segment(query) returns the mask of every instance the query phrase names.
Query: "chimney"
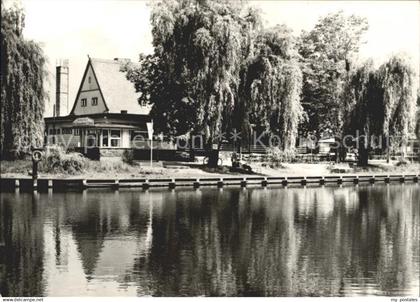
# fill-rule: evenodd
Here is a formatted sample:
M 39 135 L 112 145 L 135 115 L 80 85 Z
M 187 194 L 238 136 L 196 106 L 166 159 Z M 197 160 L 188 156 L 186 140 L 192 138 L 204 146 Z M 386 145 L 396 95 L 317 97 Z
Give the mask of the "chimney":
M 114 58 L 115 63 L 116 62 L 120 62 L 122 64 L 126 64 L 131 62 L 132 61 L 128 58 L 119 58 L 118 57 Z
M 69 107 L 69 73 L 68 60 L 66 59 L 64 60 L 59 60 L 56 65 L 56 95 L 55 112 L 55 116 L 64 116 L 68 115 Z

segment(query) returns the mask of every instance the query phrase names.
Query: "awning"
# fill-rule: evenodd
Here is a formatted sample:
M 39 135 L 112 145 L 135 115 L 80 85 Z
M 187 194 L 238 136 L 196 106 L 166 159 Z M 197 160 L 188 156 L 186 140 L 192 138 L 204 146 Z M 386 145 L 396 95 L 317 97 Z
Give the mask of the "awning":
M 73 121 L 73 125 L 78 126 L 93 126 L 94 124 L 94 120 L 90 118 L 86 117 L 80 117 L 82 118 L 78 118 Z

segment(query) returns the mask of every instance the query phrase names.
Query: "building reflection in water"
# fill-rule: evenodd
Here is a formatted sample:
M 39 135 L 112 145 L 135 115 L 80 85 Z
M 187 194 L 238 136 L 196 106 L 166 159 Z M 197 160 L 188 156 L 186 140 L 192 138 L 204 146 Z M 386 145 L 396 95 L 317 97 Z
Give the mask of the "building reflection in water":
M 184 296 L 289 296 L 402 295 L 417 294 L 419 290 L 419 215 L 420 186 L 407 184 L 389 186 L 331 187 L 272 189 L 215 189 L 163 191 L 123 191 L 117 192 L 101 191 L 78 193 L 29 195 L 16 193 L 2 194 L 0 205 L 0 286 L 2 295 L 101 296 L 125 295 Z

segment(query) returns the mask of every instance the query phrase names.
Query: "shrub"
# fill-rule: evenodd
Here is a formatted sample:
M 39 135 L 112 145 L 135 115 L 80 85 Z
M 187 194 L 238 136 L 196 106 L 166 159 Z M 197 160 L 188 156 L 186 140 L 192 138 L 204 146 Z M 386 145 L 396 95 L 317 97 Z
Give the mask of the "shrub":
M 277 167 L 281 166 L 281 163 L 287 162 L 291 162 L 294 160 L 295 156 L 295 152 L 286 150 L 287 151 L 280 150 L 280 149 L 276 147 L 272 147 L 267 150 L 267 158 L 271 166 Z
M 126 164 L 120 160 L 103 160 L 99 161 L 89 161 L 88 168 L 89 172 L 101 173 L 105 172 L 106 173 L 111 173 L 130 172 L 131 170 L 131 166 L 127 164 Z
M 406 159 L 403 158 L 399 160 L 396 164 L 397 167 L 402 166 L 406 166 L 410 164 L 410 162 Z
M 30 171 L 32 170 L 32 160 L 26 159 L 24 160 L 15 160 L 11 161 L 3 160 L 0 161 L 1 173 L 2 174 L 9 173 L 13 173 L 26 174 Z
M 122 155 L 122 161 L 127 164 L 132 165 L 134 161 L 134 154 L 133 150 L 125 150 Z
M 40 164 L 40 171 L 51 173 L 62 173 L 74 175 L 83 172 L 85 168 L 87 163 L 87 159 L 79 153 L 70 152 L 72 153 L 67 153 L 60 147 L 49 147 L 47 151 Z

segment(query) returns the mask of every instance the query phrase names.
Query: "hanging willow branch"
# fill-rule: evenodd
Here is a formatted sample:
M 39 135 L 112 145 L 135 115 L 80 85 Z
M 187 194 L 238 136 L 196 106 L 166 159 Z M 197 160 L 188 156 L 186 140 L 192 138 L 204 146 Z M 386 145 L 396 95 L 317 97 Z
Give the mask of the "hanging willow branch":
M 151 18 L 153 39 L 155 51 L 153 56 L 141 63 L 153 66 L 154 71 L 146 71 L 145 76 L 131 72 L 128 77 L 136 84 L 137 89 L 149 97 L 148 101 L 152 106 L 151 116 L 160 121 L 159 130 L 174 135 L 181 135 L 187 132 L 202 132 L 208 144 L 220 142 L 220 136 L 233 126 L 233 115 L 239 103 L 238 91 L 240 82 L 239 73 L 245 59 L 252 50 L 253 31 L 255 27 L 259 26 L 259 15 L 256 10 L 244 9 L 241 2 L 221 0 L 213 1 L 203 0 L 153 1 Z M 154 60 L 156 64 L 147 64 Z M 153 76 L 159 74 L 158 78 Z
M 369 143 L 371 135 L 375 135 L 382 138 L 383 145 L 378 147 L 395 149 L 406 143 L 410 134 L 414 134 L 415 128 L 416 100 L 416 74 L 409 59 L 403 55 L 399 55 L 392 57 L 377 70 L 373 69 L 373 62 L 368 62 L 356 70 L 349 78 L 343 93 L 344 107 L 343 109 L 344 113 L 345 123 L 343 129 L 343 135 L 351 134 L 365 137 Z M 369 148 L 365 148 L 365 152 L 364 157 L 359 156 L 359 163 L 362 165 L 367 165 Z
M 23 156 L 30 150 L 31 146 L 38 146 L 42 145 L 43 137 L 43 121 L 44 105 L 46 94 L 44 88 L 44 81 L 46 73 L 45 68 L 45 59 L 42 51 L 38 44 L 32 41 L 28 41 L 24 39 L 22 32 L 24 25 L 24 13 L 18 8 L 6 9 L 2 7 L 1 34 L 1 74 L 2 78 L 1 93 L 1 124 L 0 149 L 2 158 L 15 158 Z
M 252 121 L 258 128 L 270 134 L 278 135 L 281 140 L 280 147 L 284 150 L 292 151 L 294 150 L 299 123 L 303 115 L 303 109 L 300 102 L 300 97 L 302 86 L 302 74 L 298 63 L 296 57 L 294 40 L 289 29 L 284 26 L 279 26 L 262 32 L 257 39 L 257 45 L 258 51 L 253 61 L 250 62 L 247 70 L 244 88 Z

